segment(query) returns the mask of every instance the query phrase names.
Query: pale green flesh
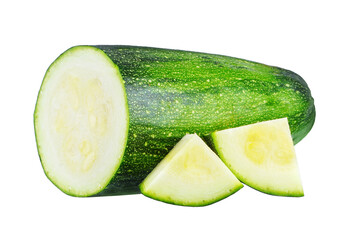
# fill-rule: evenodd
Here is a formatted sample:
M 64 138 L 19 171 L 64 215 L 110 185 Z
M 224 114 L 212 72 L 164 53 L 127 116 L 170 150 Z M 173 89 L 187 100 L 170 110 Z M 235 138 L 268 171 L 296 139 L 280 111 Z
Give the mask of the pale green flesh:
M 287 120 L 287 118 L 272 120 L 230 129 L 219 131 L 212 134 L 212 138 L 214 146 L 218 154 L 221 158 L 237 177 L 241 181 L 250 186 L 262 192 L 274 195 L 289 196 L 302 196 L 304 195 L 293 144 Z
M 89 196 L 97 193 L 104 189 L 114 175 L 120 165 L 126 144 L 128 125 L 128 117 L 125 91 L 120 74 L 115 66 L 103 52 L 95 48 L 89 47 L 75 47 L 62 55 L 52 64 L 46 74 L 38 96 L 34 119 L 38 149 L 42 165 L 47 176 L 56 186 L 69 195 L 78 196 Z
M 173 204 L 188 206 L 202 206 L 214 203 L 236 192 L 243 186 L 230 170 L 224 164 L 214 152 L 195 134 L 189 134 L 184 137 L 169 153 L 144 180 L 140 186 L 141 192 L 145 195 L 154 199 Z

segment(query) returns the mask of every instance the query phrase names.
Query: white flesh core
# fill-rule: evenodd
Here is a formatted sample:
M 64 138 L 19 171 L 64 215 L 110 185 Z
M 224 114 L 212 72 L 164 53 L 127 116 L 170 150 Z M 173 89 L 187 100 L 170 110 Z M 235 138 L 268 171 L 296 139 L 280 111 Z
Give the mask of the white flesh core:
M 109 183 L 119 166 L 125 149 L 128 127 L 128 114 L 126 98 L 123 82 L 120 74 L 115 64 L 100 50 L 93 47 L 79 46 L 70 49 L 60 56 L 50 67 L 46 74 L 40 90 L 35 112 L 35 126 L 38 149 L 44 170 L 49 179 L 59 188 L 66 193 L 75 196 L 89 196 L 100 192 Z
M 156 167 L 141 184 L 140 188 L 143 194 L 152 198 L 162 201 L 174 204 L 190 206 L 200 206 L 207 205 L 222 199 L 234 193 L 244 186 L 225 165 L 222 161 L 205 143 L 202 139 L 195 134 L 189 134 L 184 137 Z
M 303 190 L 291 134 L 288 123 L 287 118 L 283 118 L 239 127 L 215 132 L 212 136 L 215 147 L 219 155 L 226 164 L 242 182 L 260 191 L 274 195 L 291 196 L 303 196 Z

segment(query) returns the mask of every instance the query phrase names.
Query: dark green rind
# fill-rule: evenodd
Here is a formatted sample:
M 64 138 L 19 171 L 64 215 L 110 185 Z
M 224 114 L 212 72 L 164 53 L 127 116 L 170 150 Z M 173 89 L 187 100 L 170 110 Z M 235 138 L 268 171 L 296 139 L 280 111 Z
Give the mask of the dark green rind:
M 183 51 L 143 47 L 123 46 L 95 46 L 105 52 L 119 68 L 125 83 L 129 108 L 130 121 L 128 142 L 123 161 L 116 175 L 107 188 L 97 195 L 112 195 L 123 194 L 125 190 L 134 193 L 139 192 L 138 185 L 184 135 L 188 133 L 195 133 L 203 137 L 215 131 L 268 120 L 287 117 L 295 144 L 299 142 L 312 128 L 315 118 L 315 111 L 314 102 L 307 84 L 299 75 L 287 70 L 241 59 L 218 55 Z
M 169 196 L 160 196 L 153 192 L 148 191 L 145 191 L 145 187 L 144 187 L 142 182 L 139 186 L 140 190 L 143 195 L 155 200 L 170 204 L 183 206 L 194 207 L 200 207 L 210 205 L 217 202 L 222 200 L 230 196 L 238 191 L 245 186 L 242 184 L 240 184 L 231 189 L 230 189 L 228 193 L 223 195 L 217 196 L 208 201 L 199 201 L 195 203 L 191 202 L 191 203 L 179 201 L 176 201 Z

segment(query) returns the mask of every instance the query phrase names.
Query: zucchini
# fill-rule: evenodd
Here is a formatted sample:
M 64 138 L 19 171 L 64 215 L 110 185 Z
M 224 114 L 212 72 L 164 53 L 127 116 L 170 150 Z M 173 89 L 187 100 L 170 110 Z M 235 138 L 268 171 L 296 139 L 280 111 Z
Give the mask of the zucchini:
M 218 131 L 212 133 L 213 144 L 217 153 L 234 174 L 238 177 L 238 179 L 251 187 L 262 192 L 273 195 L 299 197 L 304 196 L 304 194 L 297 163 L 296 156 L 288 124 L 287 117 L 281 119 L 271 120 L 248 125 L 235 128 Z
M 243 185 L 225 165 L 222 161 L 205 143 L 202 139 L 195 134 L 189 134 L 182 138 L 168 154 L 151 172 L 140 185 L 140 190 L 144 195 L 157 200 L 173 204 L 187 206 L 203 206 L 211 204 L 223 199 L 231 195 L 241 189 Z
M 224 56 L 175 50 L 127 46 L 76 46 L 68 50 L 56 59 L 48 69 L 39 92 L 34 115 L 34 121 L 38 151 L 45 173 L 54 184 L 67 194 L 75 196 L 115 195 L 140 192 L 138 186 L 147 175 L 186 133 L 196 133 L 200 136 L 208 135 L 215 131 L 272 119 L 288 117 L 294 143 L 299 142 L 311 129 L 315 119 L 315 107 L 309 88 L 301 77 L 290 71 L 245 60 Z M 92 159 L 83 156 L 85 139 L 95 155 Z M 78 101 L 79 97 L 86 98 L 91 95 L 95 105 L 91 118 L 88 113 L 92 101 Z M 86 173 L 81 171 L 84 161 L 91 162 Z M 84 90 L 92 79 L 96 80 L 88 91 Z M 95 123 L 103 130 L 92 130 Z M 62 134 L 59 129 L 60 124 L 66 128 Z M 67 162 L 72 161 L 74 167 L 67 167 Z M 62 124 L 59 116 L 65 116 Z M 56 99 L 57 92 L 62 95 Z

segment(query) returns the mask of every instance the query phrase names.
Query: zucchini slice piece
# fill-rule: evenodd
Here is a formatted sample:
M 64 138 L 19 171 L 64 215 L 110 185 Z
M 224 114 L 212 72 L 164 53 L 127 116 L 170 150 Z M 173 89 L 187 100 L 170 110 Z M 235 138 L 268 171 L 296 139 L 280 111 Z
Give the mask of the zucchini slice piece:
M 106 187 L 119 167 L 125 149 L 128 129 L 128 111 L 125 91 L 121 76 L 116 66 L 103 51 L 96 48 L 85 46 L 79 46 L 71 49 L 60 56 L 49 68 L 44 78 L 39 94 L 34 116 L 35 131 L 40 158 L 46 175 L 53 183 L 65 193 L 75 196 L 90 196 L 96 194 Z
M 172 204 L 188 206 L 203 206 L 211 204 L 229 196 L 243 187 L 241 183 L 219 158 L 205 143 L 197 134 L 188 134 L 181 139 L 178 143 L 145 179 L 140 185 L 140 189 L 143 194 L 151 198 Z
M 287 118 L 282 118 L 239 127 L 215 132 L 211 134 L 214 147 L 218 154 L 225 163 L 237 177 L 242 182 L 259 191 L 273 195 L 288 196 L 304 196 L 303 190 L 297 163 L 296 156 L 288 123 Z

